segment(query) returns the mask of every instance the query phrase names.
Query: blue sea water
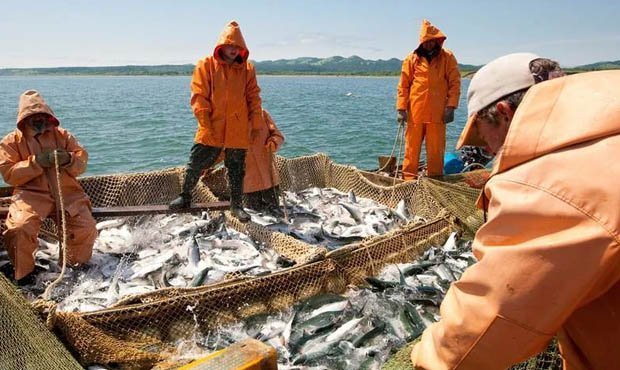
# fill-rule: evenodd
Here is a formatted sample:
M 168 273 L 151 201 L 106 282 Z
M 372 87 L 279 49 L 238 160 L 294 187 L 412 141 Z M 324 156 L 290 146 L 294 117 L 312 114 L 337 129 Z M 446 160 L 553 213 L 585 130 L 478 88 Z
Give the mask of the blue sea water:
M 90 154 L 87 175 L 93 175 L 152 170 L 184 165 L 187 161 L 196 127 L 196 122 L 189 106 L 189 76 L 171 77 L 166 76 L 130 77 L 92 77 L 31 76 L 29 77 L 0 77 L 0 133 L 2 137 L 14 129 L 19 94 L 28 89 L 38 89 L 61 120 L 61 125 L 70 130 Z M 397 131 L 395 115 L 397 77 L 258 76 L 264 107 L 268 110 L 287 139 L 279 154 L 288 157 L 324 152 L 339 163 L 354 165 L 362 169 L 378 168 L 377 156 L 390 154 Z M 465 94 L 469 81 L 463 79 L 460 105 L 456 112 L 455 121 L 447 126 L 447 147 L 450 151 L 454 146 L 466 119 Z

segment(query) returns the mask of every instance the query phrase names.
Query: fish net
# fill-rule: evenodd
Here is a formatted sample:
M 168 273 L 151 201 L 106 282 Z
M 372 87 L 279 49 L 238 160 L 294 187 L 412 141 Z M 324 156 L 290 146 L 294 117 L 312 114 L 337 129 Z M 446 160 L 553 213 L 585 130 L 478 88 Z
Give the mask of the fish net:
M 45 326 L 38 318 L 35 310 L 30 307 L 22 295 L 1 273 L 0 276 L 0 369 L 7 370 L 42 369 L 74 370 L 82 368 L 63 345 Z
M 276 167 L 280 175 L 281 182 L 280 189 L 297 192 L 311 187 L 332 188 L 345 192 L 353 191 L 359 197 L 368 198 L 392 208 L 396 207 L 397 203 L 404 199 L 409 212 L 426 219 L 431 219 L 437 216 L 442 207 L 428 192 L 418 190 L 419 186 L 418 182 L 406 182 L 398 181 L 396 185 L 388 186 L 373 182 L 355 167 L 334 163 L 327 155 L 321 153 L 310 156 L 305 156 L 293 158 L 276 157 Z M 213 194 L 222 199 L 226 198 L 228 191 L 226 169 L 223 167 L 206 175 L 204 180 Z
M 289 159 L 277 157 L 276 165 L 282 180 L 281 189 L 297 191 L 311 187 L 332 187 L 342 191 L 354 191 L 357 196 L 369 198 L 392 208 L 404 198 L 409 212 L 429 220 L 422 224 L 411 222 L 398 229 L 345 246 L 328 253 L 325 248 L 310 245 L 291 237 L 255 224 L 241 224 L 226 211 L 227 221 L 236 229 L 247 234 L 297 262 L 296 266 L 260 277 L 231 274 L 224 281 L 194 288 L 163 288 L 149 293 L 125 297 L 109 308 L 91 312 L 59 312 L 53 302 L 35 301 L 33 305 L 69 348 L 82 365 L 99 364 L 122 369 L 175 368 L 180 364 L 172 357 L 180 340 L 197 335 L 208 335 L 221 326 L 240 321 L 257 314 L 273 312 L 290 307 L 295 303 L 321 293 L 343 293 L 349 284 L 364 284 L 364 277 L 375 275 L 387 264 L 411 261 L 430 246 L 443 243 L 452 231 L 478 227 L 481 222 L 473 204 L 478 193 L 459 185 L 444 184 L 426 179 L 416 182 L 403 182 L 390 186 L 374 182 L 353 167 L 333 163 L 325 154 Z M 80 180 L 95 207 L 168 204 L 180 192 L 184 170 L 178 168 L 144 173 L 87 177 Z M 228 197 L 225 168 L 207 174 L 194 190 L 193 197 L 194 202 L 207 202 Z M 33 343 L 50 333 L 41 330 L 39 334 L 24 334 Z M 56 232 L 54 222 L 46 222 L 43 227 L 50 233 Z M 10 343 L 6 332 L 0 332 L 0 342 Z M 9 312 L 7 317 L 13 320 L 28 320 Z M 557 354 L 548 352 L 549 357 L 557 360 Z M 9 289 L 0 283 L 0 292 Z M 462 203 L 457 207 L 451 206 L 450 202 Z M 531 369 L 545 369 L 549 367 L 538 366 Z
M 441 207 L 451 214 L 457 217 L 467 234 L 472 237 L 484 221 L 482 211 L 476 207 L 476 202 L 481 190 L 472 188 L 461 182 L 449 183 L 443 182 L 428 178 L 424 178 L 419 181 L 421 187 L 425 189 Z
M 555 340 L 550 342 L 545 351 L 533 357 L 526 361 L 511 367 L 510 370 L 561 370 L 563 367 L 557 343 Z M 411 357 L 411 352 L 415 343 L 415 341 L 402 348 L 389 359 L 382 368 L 382 370 L 409 370 L 412 368 Z

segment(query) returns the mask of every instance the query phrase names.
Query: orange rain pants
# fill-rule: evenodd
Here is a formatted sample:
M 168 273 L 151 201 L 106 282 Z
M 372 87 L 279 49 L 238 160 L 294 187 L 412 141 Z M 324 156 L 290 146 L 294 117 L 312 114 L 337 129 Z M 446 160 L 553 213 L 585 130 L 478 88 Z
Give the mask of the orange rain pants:
M 9 206 L 9 215 L 6 221 L 7 230 L 4 235 L 8 253 L 15 270 L 15 279 L 20 279 L 34 270 L 35 262 L 35 256 L 38 245 L 37 236 L 42 222 L 46 217 L 55 215 L 55 208 L 53 203 L 46 204 L 48 211 L 43 213 L 37 213 L 25 202 L 16 200 Z M 89 204 L 79 208 L 79 213 L 73 216 L 66 214 L 67 238 L 66 252 L 67 264 L 72 265 L 87 263 L 92 256 L 92 247 L 97 236 L 95 221 L 92 216 Z M 61 226 L 58 220 L 57 225 Z
M 428 176 L 441 176 L 443 173 L 443 162 L 446 140 L 445 123 L 411 123 L 407 125 L 405 133 L 405 154 L 403 162 L 403 176 L 405 180 L 417 179 L 420 153 L 423 139 L 425 141 L 427 162 L 427 168 Z

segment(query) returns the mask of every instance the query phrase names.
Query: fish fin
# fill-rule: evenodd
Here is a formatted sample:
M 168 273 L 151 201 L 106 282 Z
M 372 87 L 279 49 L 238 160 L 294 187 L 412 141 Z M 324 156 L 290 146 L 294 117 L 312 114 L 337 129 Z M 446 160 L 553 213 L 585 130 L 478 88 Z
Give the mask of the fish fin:
M 407 285 L 404 274 L 403 273 L 401 269 L 400 269 L 397 264 L 396 267 L 399 273 L 399 281 L 402 286 L 407 286 Z

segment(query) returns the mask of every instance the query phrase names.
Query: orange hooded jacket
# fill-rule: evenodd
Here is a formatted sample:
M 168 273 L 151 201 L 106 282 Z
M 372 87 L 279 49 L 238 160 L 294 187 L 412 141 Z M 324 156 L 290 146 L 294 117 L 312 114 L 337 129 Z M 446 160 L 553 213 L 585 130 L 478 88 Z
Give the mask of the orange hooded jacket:
M 14 265 L 16 279 L 23 277 L 34 268 L 33 254 L 36 249 L 36 238 L 41 219 L 47 217 L 52 210 L 56 209 L 58 192 L 56 172 L 54 168 L 43 168 L 35 160 L 36 155 L 46 149 L 64 149 L 70 153 L 71 161 L 60 169 L 62 192 L 65 210 L 70 217 L 80 216 L 79 221 L 69 220 L 70 243 L 68 253 L 70 263 L 83 263 L 89 259 L 96 233 L 94 220 L 91 215 L 91 202 L 76 178 L 86 170 L 88 155 L 84 149 L 70 133 L 59 126 L 59 121 L 38 92 L 31 90 L 21 95 L 17 120 L 17 129 L 5 136 L 0 144 L 0 171 L 6 183 L 14 187 L 12 202 L 10 206 L 5 237 L 8 251 Z M 47 114 L 50 122 L 54 123 L 53 128 L 35 138 L 32 132 L 25 127 L 25 119 L 36 113 Z M 23 228 L 34 216 L 39 224 L 33 228 Z
M 191 105 L 198 122 L 198 128 L 194 141 L 201 144 L 216 147 L 247 149 L 250 143 L 250 132 L 259 128 L 261 123 L 261 99 L 255 71 L 253 66 L 248 60 L 249 52 L 239 27 L 235 21 L 231 21 L 224 29 L 216 45 L 212 55 L 198 61 L 193 73 L 191 84 Z M 221 59 L 220 48 L 225 45 L 234 45 L 240 47 L 239 60 L 230 65 Z
M 473 247 L 479 262 L 466 270 L 461 279 L 451 286 L 441 306 L 441 320 L 427 329 L 412 353 L 412 360 L 417 369 L 504 369 L 537 353 L 557 334 L 566 370 L 585 369 L 620 369 L 617 344 L 620 340 L 620 195 L 618 188 L 620 172 L 620 71 L 606 71 L 580 74 L 544 82 L 530 88 L 516 112 L 484 193 L 488 203 L 488 220 L 476 234 Z
M 396 106 L 398 110 L 407 110 L 409 115 L 408 122 L 416 124 L 421 123 L 442 123 L 444 111 L 447 106 L 457 108 L 460 94 L 460 75 L 456 59 L 451 51 L 441 47 L 440 51 L 430 63 L 423 57 L 418 56 L 415 51 L 409 54 L 403 62 L 397 93 L 397 101 Z M 424 20 L 420 31 L 419 48 L 424 42 L 435 39 L 442 46 L 446 36 L 428 21 Z
M 280 179 L 277 171 L 274 171 L 274 166 L 272 163 L 274 154 L 265 147 L 266 143 L 270 140 L 274 142 L 276 146 L 276 152 L 284 141 L 284 137 L 278 129 L 269 113 L 263 109 L 263 123 L 255 136 L 247 153 L 245 162 L 244 193 L 249 193 L 267 189 L 279 185 Z

